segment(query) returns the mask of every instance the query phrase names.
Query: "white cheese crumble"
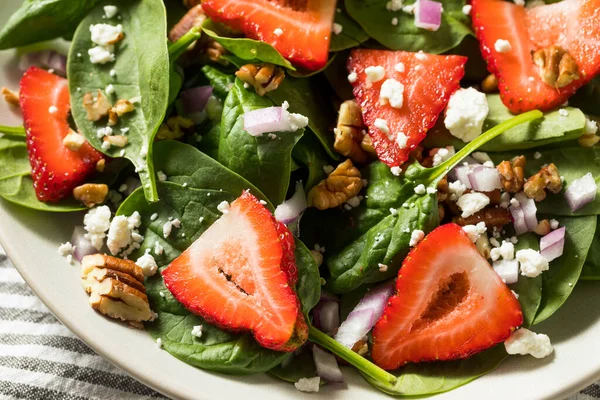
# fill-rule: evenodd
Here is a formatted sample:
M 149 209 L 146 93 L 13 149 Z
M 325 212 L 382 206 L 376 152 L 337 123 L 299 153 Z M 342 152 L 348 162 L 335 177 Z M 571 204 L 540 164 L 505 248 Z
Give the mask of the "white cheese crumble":
M 585 125 L 585 134 L 596 134 L 598 130 L 597 122 L 586 118 Z
M 395 167 L 391 167 L 390 170 L 393 175 L 398 176 L 401 174 L 401 168 L 398 166 L 393 166 Z
M 163 171 L 159 171 L 157 172 L 157 176 L 159 180 L 160 181 L 165 181 L 167 180 L 167 176 Z
M 221 213 L 226 214 L 229 212 L 230 204 L 226 201 L 221 201 L 217 206 L 217 208 Z
M 49 107 L 48 112 L 51 114 L 53 114 L 57 112 L 58 110 L 56 106 L 53 105 Z
M 556 229 L 559 227 L 559 223 L 556 219 L 552 219 L 548 222 L 550 222 L 550 225 L 551 229 L 555 230 Z
M 158 267 L 156 262 L 153 256 L 147 253 L 140 257 L 139 257 L 135 263 L 143 270 L 144 276 L 148 277 L 153 276 L 156 272 Z
M 108 24 L 93 24 L 90 26 L 91 38 L 92 42 L 100 46 L 109 46 L 113 44 L 119 40 L 123 33 L 123 28 L 121 24 L 115 26 Z
M 468 235 L 470 240 L 474 243 L 478 240 L 480 236 L 486 233 L 487 229 L 485 222 L 480 222 L 475 225 L 466 225 L 462 227 L 463 231 Z
M 311 378 L 302 378 L 293 384 L 297 390 L 303 392 L 318 392 L 320 387 L 320 377 L 316 376 Z
M 496 261 L 501 258 L 505 260 L 513 260 L 515 257 L 515 253 L 514 244 L 509 241 L 504 241 L 500 247 L 493 248 L 490 253 L 492 261 Z
M 87 232 L 84 236 L 97 250 L 101 249 L 104 243 L 104 239 L 106 236 L 106 232 L 110 227 L 111 212 L 109 206 L 102 206 L 96 207 L 88 211 L 84 217 L 84 227 Z
M 282 109 L 282 119 L 287 118 L 289 122 L 290 126 L 289 132 L 294 132 L 301 128 L 305 128 L 308 124 L 309 120 L 306 116 L 296 113 L 291 113 L 287 111 L 289 107 L 289 103 L 286 101 L 284 101 L 281 107 Z
M 411 238 L 409 242 L 409 246 L 412 247 L 418 244 L 425 236 L 424 232 L 421 230 L 413 230 L 411 234 Z
M 203 326 L 201 325 L 197 325 L 193 327 L 191 333 L 192 335 L 198 338 L 201 338 L 202 336 L 202 332 Z
M 420 51 L 416 53 L 415 58 L 421 61 L 425 61 L 427 59 L 427 55 L 421 50 Z
M 506 350 L 508 354 L 516 354 L 525 355 L 529 354 L 536 358 L 543 358 L 551 354 L 554 351 L 549 338 L 546 334 L 537 334 L 525 328 L 521 328 L 513 332 L 510 336 L 504 343 Z
M 117 255 L 121 249 L 125 248 L 130 245 L 131 241 L 131 230 L 129 226 L 128 218 L 124 216 L 120 215 L 114 217 L 110 224 L 110 227 L 108 233 L 107 246 L 112 254 Z
M 382 272 L 387 272 L 388 268 L 389 267 L 385 264 L 379 263 L 378 266 L 379 271 Z
M 395 18 L 392 18 L 391 23 L 393 26 L 397 26 L 399 22 L 398 18 L 397 17 L 393 17 Z
M 70 242 L 66 242 L 66 243 L 60 245 L 58 249 L 59 256 L 66 257 L 69 255 L 72 255 L 75 249 L 75 245 L 74 247 Z
M 162 340 L 163 339 L 159 338 L 156 340 L 156 344 L 159 349 L 161 349 L 163 347 Z
M 371 82 L 372 83 L 377 82 L 381 80 L 385 77 L 385 70 L 383 66 L 370 66 L 364 69 L 367 76 L 367 81 Z
M 395 79 L 387 79 L 382 85 L 380 89 L 380 102 L 383 104 L 388 104 L 392 107 L 397 109 L 402 108 L 403 104 L 404 90 L 404 85 Z
M 114 86 L 111 84 L 110 84 L 106 86 L 105 91 L 107 95 L 111 95 L 112 94 L 115 92 Z
M 457 180 L 458 181 L 450 182 L 448 186 L 449 187 L 450 199 L 453 201 L 455 201 L 461 197 L 467 189 L 465 183 L 464 185 L 461 181 Z
M 541 158 L 542 156 L 542 154 L 538 151 L 536 151 L 533 156 L 534 159 L 537 160 Z
M 103 7 L 105 15 L 107 19 L 111 19 L 117 14 L 118 10 L 118 9 L 116 6 L 112 5 L 108 5 Z
M 347 78 L 349 83 L 353 83 L 356 82 L 357 78 L 358 78 L 357 73 L 353 71 L 353 72 L 350 73 Z
M 422 195 L 426 193 L 426 188 L 424 184 L 418 184 L 414 189 L 415 194 L 420 195 Z
M 483 124 L 489 112 L 489 107 L 487 101 L 486 95 L 472 88 L 460 89 L 453 94 L 449 100 L 445 115 L 444 124 L 451 134 L 465 142 L 470 142 L 482 133 Z
M 461 217 L 466 218 L 472 215 L 486 207 L 490 201 L 489 197 L 481 193 L 474 192 L 470 193 L 464 194 L 458 198 L 457 203 L 458 206 L 462 211 Z
M 273 33 L 277 36 L 281 36 L 283 34 L 283 30 L 280 28 L 276 28 Z
M 374 123 L 375 128 L 379 129 L 381 132 L 387 135 L 390 132 L 386 120 L 379 118 L 377 118 Z
M 386 3 L 386 9 L 389 11 L 397 11 L 402 9 L 403 4 L 403 0 L 391 0 Z
M 332 31 L 335 35 L 339 35 L 342 31 L 343 30 L 343 26 L 341 24 L 337 23 L 333 23 L 332 27 Z
M 549 263 L 539 252 L 532 249 L 525 249 L 517 251 L 516 256 L 517 261 L 519 261 L 520 267 L 521 275 L 529 277 L 535 277 L 539 275 L 544 271 L 549 270 Z
M 402 132 L 398 132 L 398 133 L 396 136 L 396 142 L 398 145 L 400 149 L 404 149 L 407 147 L 407 143 L 409 138 L 403 133 Z
M 468 15 L 470 15 L 472 8 L 472 6 L 470 5 L 466 5 L 464 6 L 463 6 L 462 10 L 463 14 Z
M 511 43 L 507 40 L 503 39 L 498 39 L 494 44 L 494 48 L 497 52 L 502 53 L 506 53 L 511 51 L 512 49 Z
M 443 148 L 436 149 L 438 150 L 433 154 L 433 167 L 437 166 L 441 164 L 455 154 L 455 149 L 452 145 L 447 147 Z
M 115 47 L 111 46 L 96 46 L 88 50 L 88 54 L 90 58 L 90 62 L 94 64 L 104 64 L 115 61 L 115 57 L 113 53 Z
M 180 228 L 181 224 L 180 220 L 178 219 L 174 219 L 168 221 L 163 224 L 163 237 L 166 238 L 171 234 L 173 228 Z
M 406 68 L 405 69 L 405 64 L 401 62 L 400 62 L 396 64 L 394 68 L 395 71 L 401 73 L 405 72 Z
M 164 250 L 163 246 L 158 242 L 157 241 L 154 245 L 154 253 L 159 256 L 163 254 Z
M 409 5 L 407 5 L 402 7 L 402 11 L 405 13 L 409 14 L 413 14 L 414 13 L 415 5 L 413 4 Z

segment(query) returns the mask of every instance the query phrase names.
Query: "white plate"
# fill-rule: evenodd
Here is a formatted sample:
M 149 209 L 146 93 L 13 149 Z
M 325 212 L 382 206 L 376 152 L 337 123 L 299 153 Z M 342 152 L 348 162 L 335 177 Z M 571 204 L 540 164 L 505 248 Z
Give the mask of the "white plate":
M 238 399 L 242 398 L 270 400 L 302 395 L 290 385 L 263 374 L 242 377 L 228 376 L 207 372 L 191 367 L 159 349 L 147 334 L 110 321 L 94 312 L 88 304 L 86 295 L 81 287 L 78 267 L 69 264 L 56 253 L 59 243 L 69 240 L 73 225 L 81 222 L 82 214 L 60 215 L 29 211 L 0 200 L 0 242 L 23 277 L 42 300 L 59 319 L 95 351 L 145 384 L 173 398 L 190 399 Z M 562 398 L 600 379 L 600 288 L 598 283 L 579 283 L 572 297 L 550 320 L 535 327 L 536 331 L 549 334 L 556 350 L 552 356 L 542 360 L 521 356 L 510 357 L 494 372 L 456 390 L 436 396 L 436 400 L 461 400 L 474 398 L 497 399 L 553 399 Z M 380 398 L 390 399 L 367 385 L 359 375 L 349 367 L 343 370 L 349 384 L 344 388 L 325 386 L 318 395 L 311 395 L 311 398 L 356 400 Z M 0 86 L 5 85 L 16 89 L 14 51 L 0 52 Z M 0 124 L 21 124 L 20 120 L 0 100 Z M 4 0 L 0 12 L 0 26 L 4 23 L 10 14 L 22 1 Z

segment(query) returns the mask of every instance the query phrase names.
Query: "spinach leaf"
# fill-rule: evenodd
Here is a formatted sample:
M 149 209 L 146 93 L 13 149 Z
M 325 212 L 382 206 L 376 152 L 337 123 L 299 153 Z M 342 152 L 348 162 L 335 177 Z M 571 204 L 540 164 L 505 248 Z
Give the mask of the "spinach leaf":
M 510 285 L 511 289 L 518 294 L 518 299 L 521 305 L 524 320 L 523 325 L 526 327 L 531 326 L 541 303 L 542 293 L 542 276 L 540 275 L 534 278 L 519 275 L 517 283 Z M 516 251 L 523 249 L 529 249 L 539 250 L 539 236 L 532 233 L 528 233 L 523 235 L 519 236 L 519 240 L 515 247 Z
M 563 142 L 575 139 L 584 133 L 585 127 L 585 116 L 578 108 L 566 107 L 569 115 L 563 116 L 556 110 L 545 113 L 543 119 L 520 125 L 480 147 L 482 151 L 489 151 L 493 152 L 532 148 L 547 145 L 551 143 Z M 460 149 L 466 145 L 463 141 L 451 135 L 444 125 L 442 117 L 428 134 L 424 142 L 425 147 L 441 147 L 452 145 Z M 503 104 L 498 94 L 486 95 L 489 107 L 489 113 L 484 124 L 484 131 L 509 119 L 514 116 Z
M 600 147 L 586 148 L 578 147 L 565 147 L 546 149 L 540 149 L 541 156 L 537 159 L 533 156 L 536 152 L 532 150 L 523 152 L 488 153 L 496 164 L 504 160 L 510 160 L 512 157 L 523 154 L 527 160 L 524 176 L 529 177 L 538 172 L 543 165 L 550 163 L 555 164 L 561 176 L 565 178 L 565 189 L 574 180 L 580 178 L 590 171 L 598 182 L 600 175 Z M 576 215 L 595 215 L 600 214 L 600 189 L 594 201 L 573 212 L 565 199 L 564 190 L 557 194 L 549 193 L 545 200 L 536 204 L 539 213 L 553 215 L 571 216 Z
M 585 259 L 589 251 L 595 235 L 597 220 L 596 216 L 587 216 L 585 217 L 557 217 L 560 225 L 566 227 L 565 245 L 563 255 L 550 263 L 550 268 L 542 274 L 542 297 L 539 309 L 532 324 L 537 324 L 547 319 L 562 306 L 573 290 L 580 276 Z
M 121 148 L 101 149 L 102 140 L 98 138 L 97 131 L 106 122 L 96 123 L 88 120 L 83 104 L 83 94 L 106 88 L 107 84 L 113 84 L 115 93 L 110 100 L 141 98 L 134 112 L 123 115 L 113 130 L 128 128 L 127 136 L 130 142 L 125 148 L 124 156 L 133 162 L 139 174 L 145 194 L 149 201 L 158 201 L 152 157 L 152 146 L 154 137 L 165 115 L 169 98 L 169 57 L 167 47 L 165 9 L 162 0 L 126 1 L 122 0 L 117 2 L 125 36 L 123 40 L 116 45 L 115 53 L 116 59 L 115 63 L 99 64 L 92 64 L 87 56 L 87 51 L 92 45 L 89 28 L 91 24 L 107 22 L 102 17 L 104 13 L 102 7 L 98 6 L 82 21 L 75 34 L 68 59 L 68 70 L 72 112 L 76 124 L 86 138 L 95 148 L 112 157 L 120 157 Z M 112 68 L 117 74 L 113 77 L 108 73 Z
M 23 138 L 27 135 L 23 126 L 0 126 L 0 138 L 3 134 L 4 136 L 17 137 L 21 137 Z
M 587 84 L 578 90 L 569 100 L 569 102 L 572 106 L 580 108 L 585 112 L 592 115 L 600 115 L 600 77 L 596 77 Z
M 275 205 L 284 201 L 289 185 L 291 169 L 291 153 L 294 146 L 302 135 L 304 131 L 273 133 L 277 136 L 265 135 L 258 137 L 252 136 L 245 131 L 243 114 L 258 109 L 273 106 L 271 101 L 245 89 L 242 82 L 238 78 L 229 93 L 224 105 L 223 118 L 221 122 L 221 134 L 218 151 L 218 161 L 230 169 L 240 174 L 246 179 L 257 186 Z
M 332 34 L 329 51 L 336 52 L 351 48 L 356 47 L 365 42 L 369 39 L 369 37 L 359 24 L 349 16 L 342 4 L 338 4 L 338 8 L 335 14 L 335 18 L 334 22 L 342 26 L 342 32 L 339 34 Z
M 60 37 L 72 35 L 80 21 L 85 17 L 87 13 L 101 1 L 97 0 L 76 1 L 66 0 L 26 0 L 16 12 L 9 19 L 0 32 L 0 49 L 6 49 L 24 46 L 30 44 Z
M 272 375 L 282 380 L 293 383 L 297 382 L 300 378 L 307 378 L 317 376 L 316 366 L 315 366 L 312 353 L 309 346 L 303 348 L 300 354 L 294 354 L 290 356 L 290 359 L 268 371 L 270 375 Z
M 202 71 L 205 76 L 211 85 L 214 89 L 213 94 L 222 100 L 226 100 L 225 99 L 232 88 L 235 80 L 235 75 L 226 73 L 214 67 L 209 65 L 202 66 Z
M 292 150 L 292 157 L 307 168 L 308 174 L 304 187 L 306 192 L 308 191 L 326 177 L 323 167 L 331 163 L 325 152 L 318 142 L 315 136 L 311 135 L 304 135 Z
M 597 222 L 597 227 L 592 244 L 589 251 L 584 264 L 580 278 L 582 280 L 600 280 L 600 230 L 597 229 L 599 225 Z
M 416 52 L 420 50 L 429 53 L 439 54 L 447 51 L 455 47 L 468 35 L 472 35 L 469 17 L 462 12 L 462 7 L 467 3 L 462 0 L 442 0 L 443 7 L 442 22 L 438 30 L 434 32 L 415 27 L 414 16 L 403 11 L 391 12 L 386 9 L 387 0 L 345 0 L 345 6 L 350 16 L 361 25 L 364 30 L 369 36 L 390 49 Z M 391 23 L 393 18 L 397 18 L 398 22 L 395 26 Z
M 33 182 L 26 144 L 23 137 L 0 137 L 0 197 L 12 203 L 28 208 L 42 211 L 55 212 L 71 212 L 85 210 L 84 206 L 72 199 L 67 199 L 57 203 L 46 203 L 38 200 L 33 186 Z

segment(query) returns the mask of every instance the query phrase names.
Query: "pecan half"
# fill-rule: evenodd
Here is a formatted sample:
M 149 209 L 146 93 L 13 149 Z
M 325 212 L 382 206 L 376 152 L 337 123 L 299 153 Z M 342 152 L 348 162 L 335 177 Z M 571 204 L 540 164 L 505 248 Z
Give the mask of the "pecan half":
M 261 64 L 247 64 L 241 67 L 235 74 L 242 81 L 254 87 L 256 93 L 260 96 L 264 96 L 265 94 L 278 88 L 285 77 L 285 73 L 283 69 L 270 63 L 263 63 Z
M 97 121 L 107 115 L 112 107 L 111 103 L 103 93 L 98 88 L 96 100 L 93 96 L 91 92 L 84 95 L 83 100 L 83 106 L 86 111 L 87 115 L 87 119 L 91 121 Z
M 191 7 L 185 15 L 177 22 L 173 28 L 169 31 L 168 38 L 171 42 L 175 42 L 188 32 L 194 27 L 201 27 L 203 23 L 206 19 L 206 15 L 205 15 L 201 5 L 199 3 L 198 5 Z
M 518 156 L 509 161 L 503 161 L 496 167 L 501 176 L 501 182 L 505 191 L 511 193 L 516 193 L 522 191 L 524 180 L 524 170 L 526 163 L 526 158 L 523 156 Z
M 599 136 L 595 134 L 584 134 L 578 138 L 578 144 L 582 147 L 588 148 L 592 147 L 600 141 L 600 136 Z
M 538 173 L 530 177 L 524 185 L 524 192 L 528 197 L 533 199 L 538 202 L 544 200 L 546 197 L 546 189 L 556 194 L 562 190 L 562 180 L 555 164 L 551 163 L 540 169 Z
M 108 186 L 105 184 L 97 184 L 87 183 L 73 189 L 73 194 L 74 198 L 84 204 L 86 207 L 91 208 L 104 202 L 108 193 Z
M 486 93 L 493 93 L 498 91 L 498 81 L 495 75 L 494 74 L 490 74 L 482 81 L 481 86 L 483 92 Z
M 11 90 L 5 87 L 2 87 L 1 92 L 2 95 L 5 101 L 10 105 L 15 107 L 19 107 L 20 106 L 19 99 L 19 93 Z
M 313 187 L 308 194 L 307 199 L 308 205 L 321 210 L 338 207 L 349 199 L 357 195 L 362 188 L 361 174 L 357 168 L 353 165 L 351 160 L 347 159 L 346 161 L 338 165 L 336 169 L 330 173 L 328 177 L 320 182 L 317 186 Z
M 337 126 L 334 130 L 335 137 L 334 148 L 338 153 L 350 158 L 353 162 L 360 163 L 366 163 L 370 158 L 369 154 L 362 148 L 362 143 L 365 136 L 365 128 L 363 123 L 361 109 L 355 100 L 347 100 L 341 104 L 338 117 Z
M 552 87 L 559 88 L 566 86 L 575 80 L 579 79 L 579 73 L 578 66 L 574 58 L 562 47 L 553 45 L 548 47 L 537 50 L 533 54 L 533 62 L 539 67 L 539 74 L 543 82 Z
M 484 222 L 486 226 L 489 230 L 493 227 L 499 227 L 507 225 L 511 223 L 511 215 L 508 209 L 492 207 L 488 207 L 468 217 L 464 218 L 460 216 L 453 217 L 453 222 L 461 226 L 470 225 L 475 225 L 480 222 Z

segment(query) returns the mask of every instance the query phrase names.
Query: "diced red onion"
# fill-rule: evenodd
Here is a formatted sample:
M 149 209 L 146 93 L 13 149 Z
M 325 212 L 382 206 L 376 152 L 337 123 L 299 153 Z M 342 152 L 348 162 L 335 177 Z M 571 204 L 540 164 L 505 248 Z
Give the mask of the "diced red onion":
M 343 383 L 344 381 L 343 375 L 339 367 L 336 359 L 334 355 L 325 351 L 318 347 L 319 346 L 313 345 L 313 358 L 317 371 L 317 375 L 322 378 L 329 382 L 336 383 Z
M 494 168 L 487 167 L 483 166 L 475 166 L 472 170 L 467 172 L 467 175 L 471 188 L 476 191 L 487 192 L 502 188 L 499 172 Z
M 321 301 L 334 301 L 339 303 L 340 301 L 339 297 L 325 290 L 321 290 L 320 302 Z
M 340 326 L 334 338 L 346 347 L 351 348 L 371 330 L 377 321 L 382 315 L 389 298 L 394 293 L 394 286 L 391 284 L 384 284 L 370 290 L 360 301 L 347 318 Z
M 261 136 L 265 133 L 291 130 L 291 125 L 289 119 L 283 118 L 284 114 L 284 111 L 282 107 L 268 107 L 247 112 L 243 115 L 244 121 L 244 128 L 251 136 Z
M 530 231 L 525 221 L 525 216 L 523 211 L 520 206 L 514 206 L 512 205 L 508 208 L 511 214 L 516 235 L 518 236 Z
M 519 264 L 516 259 L 510 260 L 503 259 L 503 260 L 494 261 L 493 266 L 494 270 L 506 284 L 512 284 L 518 281 Z
M 540 240 L 540 252 L 543 257 L 549 262 L 559 257 L 563 254 L 565 240 L 566 228 L 564 226 L 560 228 L 555 230 L 544 236 Z
M 36 66 L 47 69 L 52 69 L 56 75 L 66 76 L 66 69 L 67 57 L 64 55 L 59 53 L 54 50 L 40 50 L 42 51 L 30 52 L 22 55 L 20 60 L 19 67 L 22 71 L 26 71 L 31 66 Z
M 86 232 L 83 226 L 76 226 L 74 229 L 71 240 L 71 243 L 75 248 L 73 255 L 80 262 L 84 256 L 98 253 L 98 250 L 92 245 L 90 241 L 83 236 L 87 233 Z
M 339 303 L 332 301 L 326 301 L 321 305 L 319 313 L 319 320 L 320 329 L 324 332 L 330 334 L 334 334 L 340 325 Z
M 533 231 L 537 227 L 538 223 L 536 214 L 537 212 L 537 208 L 534 200 L 529 198 L 522 192 L 515 194 L 514 198 L 520 203 L 520 207 L 523 211 L 525 222 L 529 231 Z
M 428 0 L 418 0 L 415 4 L 415 26 L 432 31 L 437 31 L 441 25 L 442 9 L 442 5 L 441 3 Z
M 276 207 L 274 215 L 277 220 L 287 225 L 292 223 L 298 220 L 307 207 L 306 197 L 303 186 L 301 181 L 296 183 L 296 190 L 293 196 Z
M 454 181 L 458 180 L 459 181 L 464 184 L 467 189 L 471 189 L 471 184 L 468 175 L 469 170 L 470 171 L 471 167 L 462 165 L 462 166 L 455 167 L 455 168 L 451 170 L 449 174 L 449 178 Z
M 181 100 L 185 114 L 197 124 L 203 122 L 206 117 L 205 109 L 209 99 L 213 92 L 213 86 L 201 86 L 182 91 L 179 96 Z
M 582 177 L 571 182 L 568 186 L 565 193 L 565 197 L 572 211 L 576 211 L 585 205 L 595 200 L 598 187 L 591 173 L 588 173 Z

